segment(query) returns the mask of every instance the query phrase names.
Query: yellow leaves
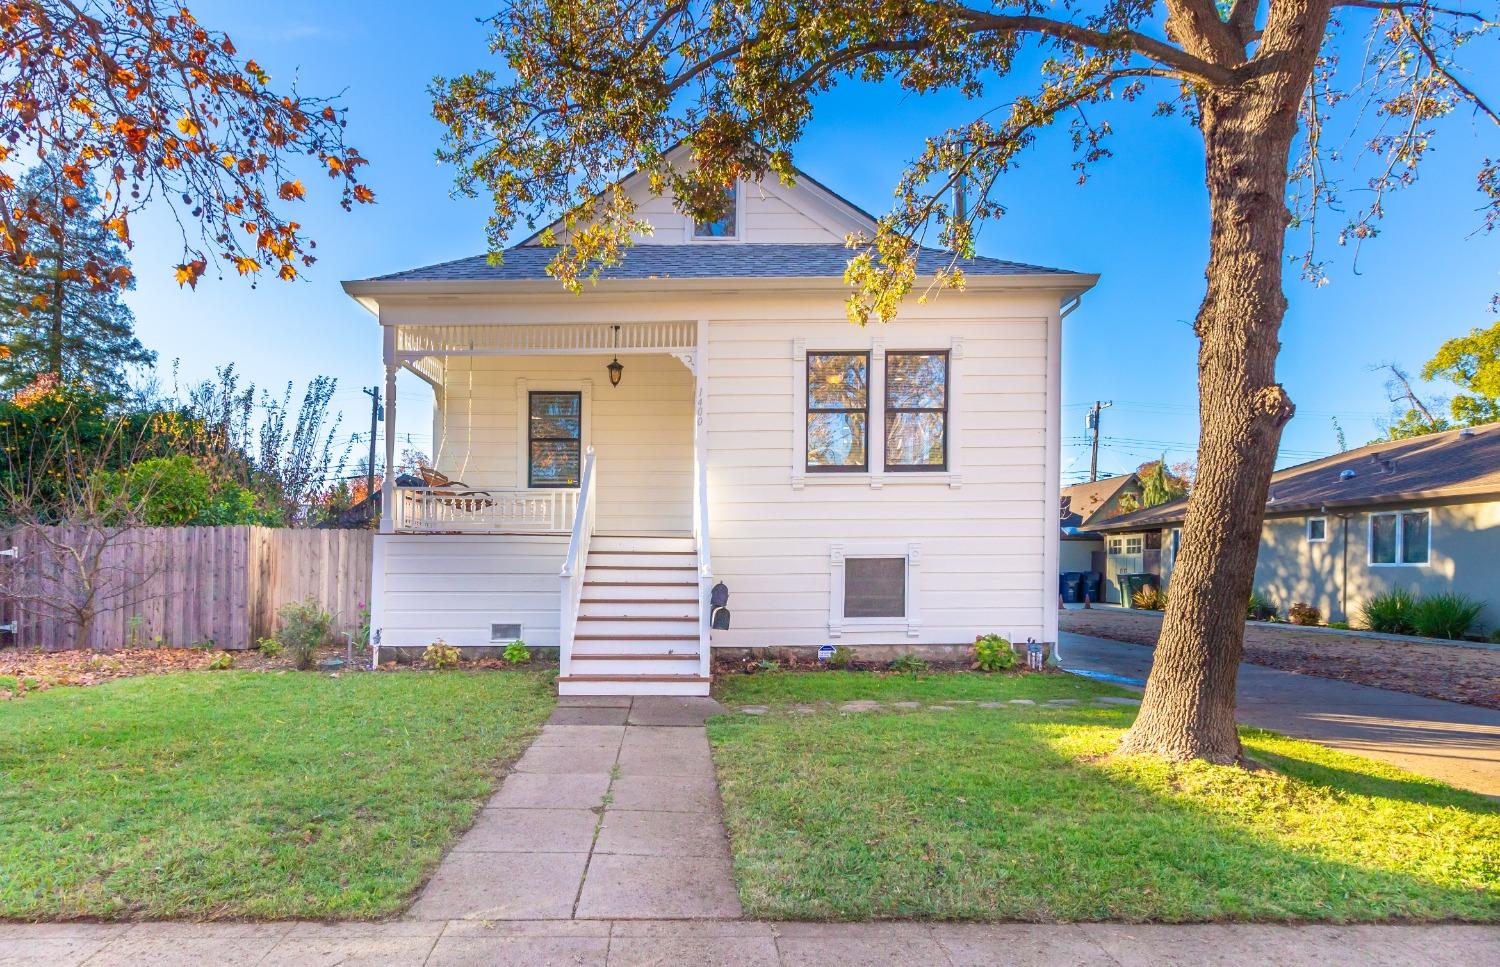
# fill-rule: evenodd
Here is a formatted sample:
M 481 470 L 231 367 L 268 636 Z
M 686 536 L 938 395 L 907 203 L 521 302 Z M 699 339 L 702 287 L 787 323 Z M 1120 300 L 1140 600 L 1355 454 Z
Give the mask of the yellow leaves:
M 262 266 L 257 260 L 249 256 L 237 256 L 234 260 L 236 268 L 240 275 L 245 275 L 257 273 L 261 270 Z
M 369 204 L 374 202 L 374 195 L 373 191 L 363 184 L 354 186 L 353 193 L 355 200 L 361 203 Z
M 299 200 L 305 198 L 305 190 L 299 179 L 282 183 L 279 190 L 279 196 L 284 200 Z
M 345 170 L 345 166 L 342 160 L 336 156 L 328 155 L 325 160 L 328 168 L 330 177 L 336 177 Z
M 245 72 L 262 85 L 268 84 L 270 80 L 270 75 L 261 68 L 256 61 L 252 59 L 246 63 Z
M 297 272 L 294 266 L 290 264 L 283 264 L 278 273 L 280 278 L 285 281 L 291 281 L 296 278 Z
M 190 116 L 184 116 L 176 122 L 177 129 L 185 136 L 190 138 L 198 136 L 201 130 L 195 119 Z
M 79 188 L 85 187 L 85 170 L 82 165 L 75 163 L 65 165 L 62 169 L 62 175 L 64 179 Z
M 129 229 L 127 219 L 123 216 L 117 216 L 106 220 L 105 227 L 115 235 L 119 239 L 129 245 L 130 243 Z
M 175 272 L 175 278 L 180 287 L 186 284 L 195 290 L 198 279 L 203 275 L 206 268 L 206 259 L 198 259 L 193 261 L 177 265 Z
M 72 195 L 64 194 L 61 199 L 62 204 L 65 214 L 70 215 L 74 213 L 79 207 L 81 203 L 77 197 Z

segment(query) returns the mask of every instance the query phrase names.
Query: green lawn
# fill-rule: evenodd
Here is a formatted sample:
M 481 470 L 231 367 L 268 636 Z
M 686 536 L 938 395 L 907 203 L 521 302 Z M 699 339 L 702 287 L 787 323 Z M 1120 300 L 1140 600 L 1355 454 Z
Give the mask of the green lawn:
M 1108 757 L 1135 709 L 1086 705 L 1058 707 L 1018 706 L 841 714 L 831 707 L 812 715 L 774 709 L 764 716 L 729 715 L 709 723 L 742 901 L 748 917 L 851 920 L 900 917 L 978 920 L 1500 920 L 1500 804 L 1380 764 L 1260 730 L 1243 730 L 1246 748 L 1268 771 Z M 867 697 L 883 701 L 1075 697 L 1117 693 L 1109 687 L 1074 678 L 961 675 L 901 676 L 825 672 L 737 677 L 725 681 L 720 698 L 730 705 L 802 703 Z
M 305 673 L 217 672 L 139 677 L 88 688 L 58 688 L 0 706 L 0 917 L 29 919 L 100 918 L 365 918 L 397 913 L 493 790 L 499 765 L 522 751 L 553 705 L 551 682 L 542 674 L 513 672 L 358 674 L 335 677 Z

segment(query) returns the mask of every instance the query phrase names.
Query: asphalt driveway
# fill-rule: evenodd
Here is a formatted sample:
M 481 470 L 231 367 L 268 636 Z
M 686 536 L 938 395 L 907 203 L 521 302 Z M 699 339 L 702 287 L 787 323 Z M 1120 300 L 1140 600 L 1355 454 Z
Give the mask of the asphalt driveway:
M 1240 722 L 1281 732 L 1375 759 L 1464 788 L 1500 798 L 1500 711 L 1241 663 L 1238 680 L 1237 715 Z M 1059 654 L 1063 668 L 1111 676 L 1125 684 L 1143 684 L 1151 665 L 1154 648 L 1061 632 Z

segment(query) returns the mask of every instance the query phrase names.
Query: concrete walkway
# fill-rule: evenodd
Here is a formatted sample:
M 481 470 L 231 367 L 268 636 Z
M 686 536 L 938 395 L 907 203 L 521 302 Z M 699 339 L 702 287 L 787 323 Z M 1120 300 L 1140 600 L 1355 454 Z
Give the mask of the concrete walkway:
M 1435 967 L 1500 963 L 1500 928 L 1458 925 L 1419 926 L 1129 925 L 981 925 L 897 923 L 854 924 L 762 923 L 735 921 L 504 921 L 452 920 L 359 924 L 70 924 L 0 925 L 0 963 L 57 967 L 143 965 L 154 967 L 355 967 L 544 967 L 550 965 L 621 967 L 712 964 L 727 967 L 806 967 L 813 965 L 901 965 L 905 967 L 975 967 L 1066 964 L 1111 967 L 1206 965 L 1428 965 Z
M 534 745 L 521 757 L 472 828 L 445 859 L 407 916 L 413 920 L 514 920 L 738 918 L 740 912 L 704 720 L 722 709 L 711 699 L 626 698 L 562 698 Z
M 1489 796 L 1500 796 L 1500 711 L 1241 663 L 1236 694 L 1240 722 L 1307 739 L 1384 762 Z M 1143 683 L 1151 667 L 1154 648 L 1062 632 L 1059 650 L 1063 667 L 1104 673 Z

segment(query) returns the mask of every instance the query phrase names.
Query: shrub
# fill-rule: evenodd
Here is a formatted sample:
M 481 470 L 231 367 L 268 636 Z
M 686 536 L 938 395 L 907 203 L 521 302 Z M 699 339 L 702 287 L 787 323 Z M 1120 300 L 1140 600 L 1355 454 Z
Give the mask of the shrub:
M 439 638 L 425 648 L 422 658 L 423 663 L 429 667 L 438 670 L 450 669 L 458 666 L 460 662 L 460 654 L 459 649 L 446 643 L 443 639 Z
M 1378 593 L 1365 602 L 1361 610 L 1362 623 L 1370 630 L 1383 633 L 1410 634 L 1414 632 L 1413 613 L 1417 601 L 1415 593 L 1405 589 L 1399 588 Z
M 1014 667 L 1017 660 L 1012 644 L 1008 639 L 996 634 L 989 634 L 976 638 L 974 646 L 976 660 L 975 665 L 979 670 L 987 672 L 1000 672 Z
M 281 655 L 284 649 L 283 646 L 277 639 L 269 637 L 261 637 L 257 643 L 257 647 L 263 656 L 273 659 Z
M 512 664 L 525 664 L 531 661 L 531 652 L 522 640 L 512 641 L 504 650 L 503 655 L 504 660 Z
M 1165 590 L 1149 586 L 1145 586 L 1138 590 L 1132 597 L 1132 607 L 1143 610 L 1164 611 L 1167 605 L 1168 596 Z
M 928 666 L 926 661 L 917 655 L 909 653 L 901 656 L 891 662 L 890 670 L 894 672 L 915 674 L 925 671 Z
M 1291 623 L 1306 626 L 1313 626 L 1321 624 L 1322 620 L 1321 610 L 1312 605 L 1302 602 L 1296 602 L 1290 608 L 1288 613 Z
M 853 663 L 856 655 L 852 648 L 841 645 L 836 646 L 833 653 L 826 662 L 827 667 L 840 670 L 849 668 Z
M 1253 591 L 1248 601 L 1246 615 L 1249 620 L 1269 621 L 1276 617 L 1277 611 L 1267 598 L 1257 591 Z
M 333 623 L 333 617 L 321 608 L 313 598 L 304 601 L 289 603 L 281 608 L 279 613 L 281 624 L 278 640 L 291 654 L 297 669 L 306 670 L 313 668 L 316 660 L 316 651 L 329 637 Z
M 1416 601 L 1411 614 L 1412 624 L 1419 635 L 1436 638 L 1457 639 L 1464 637 L 1474 625 L 1483 609 L 1484 604 L 1460 593 L 1447 592 L 1422 597 Z
M 763 658 L 754 662 L 753 670 L 759 673 L 774 673 L 781 671 L 781 666 L 779 662 L 772 658 Z
M 208 670 L 228 670 L 233 668 L 233 657 L 230 652 L 224 651 L 211 660 L 207 666 Z

